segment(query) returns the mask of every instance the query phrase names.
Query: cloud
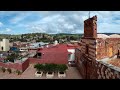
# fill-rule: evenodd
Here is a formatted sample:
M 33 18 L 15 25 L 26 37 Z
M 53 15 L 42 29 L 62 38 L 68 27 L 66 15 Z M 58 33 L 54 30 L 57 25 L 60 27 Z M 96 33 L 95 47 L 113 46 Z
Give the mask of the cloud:
M 8 28 L 3 29 L 5 30 L 0 30 L 0 34 L 8 34 L 13 31 L 11 30 L 13 29 Z
M 88 18 L 89 16 L 89 11 L 25 11 L 9 12 L 5 11 L 7 12 L 0 12 L 0 17 L 3 16 L 4 18 L 4 14 L 8 15 L 9 16 L 13 16 L 6 19 L 4 20 L 8 20 L 10 23 L 11 24 L 5 23 L 3 21 L 5 27 L 7 28 L 9 24 L 9 28 L 11 28 L 10 32 L 8 28 L 8 32 L 11 33 L 12 33 L 11 30 L 17 33 L 22 32 L 28 33 L 30 32 L 49 33 L 83 33 L 84 31 L 84 20 Z M 119 31 L 120 25 L 119 27 L 120 21 L 120 11 L 91 11 L 90 15 L 91 17 L 95 15 L 97 15 L 98 20 L 97 23 L 98 29 L 97 29 L 99 33 L 109 32 L 113 32 L 120 33 L 120 29 Z M 17 31 L 21 29 L 23 31 Z M 14 26 L 12 25 L 13 23 L 14 25 Z
M 28 27 L 30 31 L 36 32 L 34 31 L 38 32 L 43 31 L 41 32 L 52 33 L 73 33 L 77 30 L 79 29 L 81 32 L 80 28 L 81 30 L 80 26 L 83 25 L 82 22 L 79 21 L 81 20 L 78 20 L 77 14 L 75 17 L 77 19 L 71 19 L 72 17 L 71 16 L 67 16 L 59 14 L 55 14 L 54 16 L 54 14 L 51 16 L 47 16 L 42 19 L 39 21 L 29 24 L 29 27 Z M 32 28 L 35 26 L 37 28 Z M 79 24 L 77 24 L 78 22 L 79 22 Z
M 12 30 L 10 28 L 6 28 L 5 32 L 6 31 L 7 32 L 11 32 Z
M 11 23 L 16 24 L 23 20 L 28 16 L 31 14 L 24 12 L 20 12 L 22 13 L 19 13 L 14 17 L 11 19 L 10 20 Z
M 2 27 L 4 25 L 1 21 L 0 23 L 0 27 Z

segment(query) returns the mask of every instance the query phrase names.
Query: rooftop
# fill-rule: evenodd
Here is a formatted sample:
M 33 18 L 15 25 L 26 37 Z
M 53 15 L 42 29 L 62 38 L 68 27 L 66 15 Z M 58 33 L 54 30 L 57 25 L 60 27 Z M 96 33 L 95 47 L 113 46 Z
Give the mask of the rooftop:
M 74 49 L 79 46 L 71 44 L 58 44 L 56 45 L 49 45 L 48 47 L 38 50 L 38 52 L 44 52 L 42 53 L 47 52 L 53 52 L 58 53 L 63 52 L 67 52 L 67 49 Z
M 109 35 L 103 34 L 97 34 L 97 38 L 101 38 L 105 39 L 108 38 L 120 38 L 120 35 L 116 34 Z
M 115 59 L 108 61 L 108 63 L 118 67 L 120 68 L 120 59 Z
M 0 79 L 47 79 L 45 75 L 46 75 L 44 72 L 42 77 L 35 77 L 35 73 L 36 71 L 34 67 L 30 65 L 21 75 L 16 75 L 18 74 L 14 73 L 9 74 L 8 72 L 2 73 L 4 72 L 0 71 Z M 82 78 L 79 72 L 76 67 L 68 67 L 70 68 L 66 71 L 66 75 L 68 75 L 64 78 L 58 78 L 58 76 L 56 72 L 54 76 L 52 79 L 82 79 Z
M 45 62 L 43 63 L 50 63 L 63 64 L 67 64 L 68 62 L 68 57 L 69 51 L 68 53 L 67 49 L 74 49 L 78 46 L 75 46 L 71 44 L 59 44 L 55 46 L 53 45 L 49 45 L 48 47 L 38 50 L 39 53 L 43 53 L 42 54 L 41 60 Z

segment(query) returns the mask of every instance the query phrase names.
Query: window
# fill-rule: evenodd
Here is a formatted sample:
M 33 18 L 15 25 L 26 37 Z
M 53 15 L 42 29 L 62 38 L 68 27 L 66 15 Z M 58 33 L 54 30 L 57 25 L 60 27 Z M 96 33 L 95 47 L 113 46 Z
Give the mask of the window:
M 3 45 L 1 48 L 3 52 Z
M 68 60 L 70 60 L 70 58 L 71 54 L 68 54 Z
M 86 46 L 86 54 L 88 54 L 89 50 L 89 46 L 87 44 Z
M 37 53 L 37 57 L 40 58 L 41 58 L 42 54 L 41 53 Z

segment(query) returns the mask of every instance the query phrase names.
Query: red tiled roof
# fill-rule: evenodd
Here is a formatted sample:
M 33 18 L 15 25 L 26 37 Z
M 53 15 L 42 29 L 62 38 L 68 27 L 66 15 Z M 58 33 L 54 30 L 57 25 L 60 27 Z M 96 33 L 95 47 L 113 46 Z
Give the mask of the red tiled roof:
M 4 58 L 0 58 L 0 61 L 4 60 Z
M 68 62 L 68 57 L 69 51 L 68 53 L 67 49 L 73 49 L 77 48 L 74 46 L 70 46 L 66 44 L 58 44 L 58 45 L 51 47 L 53 46 L 46 48 L 44 48 L 40 50 L 37 51 L 42 53 L 42 58 L 40 59 L 44 61 L 44 63 L 50 63 L 63 64 L 67 64 Z
M 57 52 L 55 53 L 60 52 L 66 52 L 68 48 L 69 49 L 73 49 L 77 48 L 77 46 L 65 44 L 57 44 L 59 45 L 49 47 L 47 48 L 39 49 L 38 52 L 44 52 L 42 53 L 47 52 L 51 52 L 52 53 L 53 52 Z

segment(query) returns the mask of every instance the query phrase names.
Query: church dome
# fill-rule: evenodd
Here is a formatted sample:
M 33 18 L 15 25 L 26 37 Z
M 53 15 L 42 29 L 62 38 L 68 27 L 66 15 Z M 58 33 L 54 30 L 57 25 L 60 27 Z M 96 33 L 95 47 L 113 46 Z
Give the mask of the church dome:
M 104 39 L 109 38 L 109 36 L 105 34 L 97 34 L 97 38 L 103 38 Z
M 113 34 L 108 36 L 111 38 L 120 38 L 120 35 L 116 34 Z

